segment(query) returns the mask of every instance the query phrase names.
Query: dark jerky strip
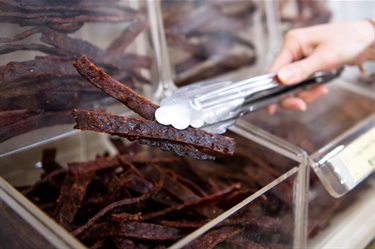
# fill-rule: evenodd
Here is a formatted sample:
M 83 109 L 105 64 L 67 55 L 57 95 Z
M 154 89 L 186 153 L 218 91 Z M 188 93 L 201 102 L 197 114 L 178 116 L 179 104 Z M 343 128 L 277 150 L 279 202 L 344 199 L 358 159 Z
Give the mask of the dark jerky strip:
M 99 8 L 105 7 L 119 9 L 123 10 L 124 12 L 135 13 L 135 10 L 128 7 L 122 6 L 117 5 L 118 0 L 105 0 L 99 1 L 85 0 L 75 1 L 73 6 L 71 2 L 63 0 L 59 1 L 53 1 L 48 4 L 43 0 L 21 0 L 17 1 L 9 0 L 0 0 L 0 2 L 11 6 L 19 8 L 25 11 L 32 12 L 32 11 L 39 12 L 51 12 L 53 11 L 66 13 L 70 13 L 74 11 L 89 11 L 87 12 L 93 11 Z
M 175 82 L 178 86 L 182 86 L 192 82 L 195 82 L 209 78 L 214 76 L 220 74 L 239 68 L 243 66 L 250 65 L 254 63 L 256 59 L 255 55 L 251 54 L 230 54 L 226 56 L 219 59 L 215 58 L 215 60 L 208 60 L 200 64 L 196 65 L 188 71 L 186 71 L 177 76 Z
M 167 173 L 171 174 L 179 181 L 188 187 L 193 191 L 196 193 L 198 193 L 202 196 L 206 196 L 207 194 L 206 192 L 193 181 L 189 179 L 178 174 L 171 170 L 166 170 Z
M 129 198 L 120 200 L 116 202 L 114 202 L 102 209 L 90 219 L 87 223 L 73 231 L 71 235 L 77 236 L 77 235 L 82 233 L 99 219 L 109 212 L 118 207 L 119 207 L 136 203 L 138 203 L 147 199 L 155 193 L 157 193 L 160 189 L 162 187 L 164 178 L 160 177 L 158 182 L 154 183 L 154 187 L 150 192 L 137 197 Z
M 161 219 L 160 224 L 171 227 L 182 228 L 193 228 L 197 229 L 201 227 L 210 221 L 211 220 L 206 220 L 202 219 L 204 220 L 195 221 L 191 221 L 183 220 L 179 221 L 175 220 L 162 220 Z
M 116 214 L 112 214 L 111 217 L 111 219 L 118 222 L 118 223 L 122 223 L 132 221 L 140 221 L 142 218 L 142 214 L 140 212 L 136 214 L 131 214 L 124 212 L 122 213 Z
M 1 37 L 0 39 L 0 43 L 12 42 L 21 40 L 27 37 L 36 33 L 40 32 L 43 29 L 40 27 L 36 27 L 29 29 L 18 34 L 10 37 Z
M 58 32 L 53 31 L 49 29 L 44 29 L 42 33 L 41 41 L 51 45 L 60 50 L 67 51 L 72 54 L 84 53 L 99 62 L 118 69 L 128 70 L 138 68 L 150 68 L 150 60 L 148 57 L 132 54 L 123 54 L 111 56 L 104 50 L 86 41 L 77 38 L 73 38 L 65 34 Z
M 2 112 L 0 115 L 0 124 L 9 123 L 5 126 L 2 126 L 0 130 L 0 143 L 18 135 L 22 134 L 38 129 L 59 124 L 64 124 L 73 123 L 74 121 L 71 116 L 70 112 L 64 111 L 37 113 L 28 111 L 19 112 L 15 115 L 9 115 L 9 112 Z M 13 117 L 16 119 L 9 119 Z
M 281 249 L 285 248 L 285 245 L 281 244 L 271 243 L 273 242 L 267 243 L 262 243 L 254 242 L 252 239 L 245 235 L 246 231 L 241 234 L 236 235 L 231 237 L 229 241 L 227 243 L 229 247 L 229 248 L 244 249 L 250 249 L 248 248 L 255 249 Z
M 112 240 L 115 245 L 118 249 L 137 249 L 137 248 L 132 241 L 123 237 L 112 237 Z
M 164 163 L 168 163 L 175 162 L 179 159 L 173 158 L 147 158 L 141 155 L 135 154 L 137 155 L 131 155 L 128 154 L 124 155 L 119 155 L 115 157 L 102 157 L 95 159 L 97 160 L 82 162 L 74 162 L 68 163 L 69 171 L 73 174 L 85 174 L 85 173 L 114 168 L 119 166 L 124 165 L 128 168 L 127 162 L 132 163 L 145 164 Z
M 104 113 L 99 111 L 88 111 L 74 110 L 73 114 L 76 120 L 76 124 L 74 128 L 84 130 L 88 130 L 108 133 L 112 135 L 117 135 L 132 139 L 132 138 L 139 139 L 154 139 L 168 142 L 171 141 L 185 144 L 196 147 L 208 149 L 217 152 L 228 155 L 233 155 L 235 142 L 232 138 L 227 137 L 217 134 L 212 134 L 202 130 L 194 129 L 179 130 L 169 126 L 165 126 L 153 121 L 133 118 L 129 117 L 113 115 L 108 113 Z
M 177 155 L 181 156 L 186 155 L 195 159 L 206 160 L 213 160 L 216 158 L 215 157 L 202 152 L 198 150 L 199 148 L 190 147 L 176 142 L 170 141 L 167 143 L 164 141 L 153 140 L 143 139 L 139 139 L 140 143 L 144 145 L 153 146 L 159 147 L 161 150 L 166 151 L 174 151 Z
M 166 174 L 163 188 L 173 195 L 179 199 L 184 202 L 192 202 L 199 199 L 199 196 L 198 196 L 187 187 L 174 179 L 170 176 Z
M 56 171 L 62 169 L 61 165 L 56 162 L 56 152 L 57 152 L 55 148 L 50 148 L 52 149 L 47 149 L 43 150 L 42 158 L 41 163 L 42 161 L 42 167 L 44 171 L 44 174 L 48 174 L 47 175 Z
M 149 198 L 151 194 L 147 193 L 138 197 L 128 198 L 120 200 L 121 201 L 114 202 L 102 209 L 90 219 L 87 223 L 73 231 L 72 235 L 76 236 L 80 234 L 90 227 L 93 224 L 100 218 L 102 217 L 109 212 L 118 207 L 125 206 L 123 205 L 128 205 L 141 202 Z
M 214 229 L 209 231 L 205 234 L 200 237 L 199 237 L 193 241 L 185 247 L 183 248 L 192 249 L 199 249 L 203 248 L 208 249 L 213 248 L 218 244 L 233 236 L 242 232 L 243 230 L 242 228 L 238 228 L 229 226 L 227 227 L 223 227 L 218 229 Z
M 28 188 L 24 189 L 22 192 L 25 196 L 27 196 L 35 190 L 36 188 L 45 183 L 47 183 L 51 182 L 54 178 L 58 176 L 62 176 L 66 174 L 67 173 L 66 169 L 60 168 L 62 169 L 56 170 L 46 175 L 40 180 L 38 181 L 34 184 Z
M 70 60 L 60 60 L 38 59 L 28 61 L 20 62 L 10 62 L 0 67 L 0 90 L 2 91 L 7 88 L 14 88 L 16 83 L 18 84 L 24 80 L 38 80 L 55 78 L 65 76 L 77 76 L 77 72 L 72 65 Z
M 106 241 L 105 239 L 99 239 L 101 240 L 97 240 L 94 244 L 89 247 L 91 249 L 99 249 L 103 247 Z
M 129 108 L 144 118 L 150 120 L 154 120 L 154 114 L 158 106 L 154 104 L 149 101 L 144 97 L 137 94 L 136 92 L 117 81 L 112 78 L 101 69 L 97 67 L 83 54 L 79 54 L 77 58 L 73 64 L 76 68 L 79 74 L 84 78 L 104 92 L 110 96 L 118 100 L 124 104 Z
M 128 27 L 123 30 L 119 36 L 115 38 L 107 48 L 106 51 L 111 55 L 113 55 L 121 53 L 126 49 L 135 38 L 136 37 L 140 34 L 142 30 L 144 30 L 146 26 L 146 22 L 142 19 L 138 19 L 138 20 L 133 21 Z
M 116 224 L 107 222 L 105 223 L 100 223 L 88 230 L 80 236 L 83 239 L 87 239 L 99 237 L 112 237 L 117 236 L 126 237 L 132 239 L 139 239 L 153 241 L 157 242 L 166 241 L 170 240 L 175 241 L 182 237 L 181 236 L 178 230 L 174 228 L 155 224 L 139 222 L 129 222 L 121 224 Z
M 162 216 L 174 211 L 183 209 L 194 206 L 202 205 L 206 203 L 211 203 L 215 202 L 222 201 L 224 197 L 231 193 L 233 191 L 240 188 L 240 184 L 235 184 L 221 191 L 211 195 L 203 197 L 195 201 L 188 203 L 184 203 L 179 205 L 166 208 L 159 211 L 154 212 L 146 214 L 143 214 L 143 220 L 154 219 L 154 218 Z
M 220 16 L 221 15 L 217 8 L 205 5 L 202 6 L 189 13 L 189 17 L 188 15 L 185 19 L 181 19 L 180 18 L 179 23 L 177 23 L 171 27 L 168 27 L 168 31 L 172 32 L 173 33 L 179 33 L 186 34 L 201 26 L 202 25 L 214 20 Z
M 115 157 L 100 157 L 93 161 L 81 162 L 76 162 L 68 163 L 69 171 L 73 174 L 84 174 L 90 172 L 94 172 L 99 170 L 108 169 L 114 168 L 119 166 L 119 162 L 117 158 Z
M 73 175 L 67 174 L 62 187 L 61 188 L 60 195 L 56 201 L 57 205 L 55 211 L 55 220 L 64 227 L 68 230 L 70 230 L 70 224 L 73 220 L 78 210 L 85 195 L 87 186 L 90 182 L 94 174 L 92 172 L 91 174 L 81 175 Z
M 109 14 L 105 15 L 92 15 L 84 14 L 77 16 L 72 17 L 66 16 L 57 17 L 55 16 L 46 16 L 45 18 L 41 18 L 41 13 L 24 13 L 5 11 L 0 11 L 0 20 L 4 22 L 4 21 L 21 25 L 22 26 L 40 26 L 52 23 L 60 24 L 80 22 L 117 22 L 130 21 L 137 17 L 138 14 L 117 14 L 113 15 Z

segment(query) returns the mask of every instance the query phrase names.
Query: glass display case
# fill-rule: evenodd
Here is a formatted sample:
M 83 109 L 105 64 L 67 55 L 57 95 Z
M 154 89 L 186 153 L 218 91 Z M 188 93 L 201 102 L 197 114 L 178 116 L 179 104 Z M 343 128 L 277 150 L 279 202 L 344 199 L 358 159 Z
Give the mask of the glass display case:
M 34 3 L 21 1 L 6 1 L 1 4 L 3 14 L 1 19 L 0 60 L 1 75 L 0 82 L 0 127 L 0 156 L 4 156 L 66 135 L 73 132 L 72 126 L 74 122 L 71 113 L 74 108 L 95 108 L 110 109 L 117 113 L 125 110 L 116 110 L 116 105 L 101 92 L 81 78 L 72 64 L 78 53 L 83 53 L 121 82 L 135 89 L 142 90 L 143 86 L 150 86 L 153 57 L 147 38 L 149 28 L 147 6 L 143 1 L 98 1 L 94 2 L 82 1 L 39 1 Z
M 234 156 L 217 156 L 215 161 L 198 160 L 175 156 L 160 150 L 111 139 L 105 135 L 88 132 L 78 134 L 0 159 L 1 167 L 1 188 L 3 201 L 31 226 L 54 247 L 59 247 L 60 242 L 72 247 L 76 243 L 90 247 L 98 243 L 111 249 L 117 241 L 114 237 L 123 236 L 130 243 L 138 247 L 153 248 L 156 243 L 172 248 L 199 248 L 203 245 L 216 246 L 227 248 L 239 248 L 250 243 L 256 246 L 274 246 L 286 248 L 303 246 L 305 242 L 306 194 L 306 164 L 281 155 L 280 151 L 289 151 L 292 155 L 297 153 L 284 145 L 277 146 L 273 142 L 263 142 L 262 135 L 239 126 L 226 134 L 236 139 L 236 152 Z M 103 227 L 109 225 L 113 227 L 124 226 L 124 230 L 113 230 Z M 74 218 L 66 222 L 66 217 L 70 216 L 74 209 Z M 85 176 L 91 177 L 88 184 L 83 184 Z M 58 233 L 63 242 L 53 240 Z M 60 165 L 52 171 L 50 165 Z M 152 195 L 142 191 L 156 191 Z M 82 242 L 78 242 L 71 234 L 75 235 Z M 92 167 L 96 168 L 93 173 L 88 171 Z M 128 226 L 139 227 L 134 231 Z M 263 145 L 257 143 L 253 138 L 260 141 Z M 59 208 L 59 203 L 67 208 Z M 32 216 L 34 220 L 29 220 L 27 216 Z M 113 160 L 120 160 L 112 165 Z M 69 178 L 74 182 L 69 185 Z M 127 163 L 128 158 L 134 158 Z
M 272 117 L 264 110 L 245 115 L 225 134 L 236 139 L 236 152 L 234 156 L 217 156 L 215 161 L 193 160 L 98 133 L 73 131 L 72 108 L 96 108 L 121 114 L 128 111 L 80 78 L 72 63 L 77 53 L 84 53 L 114 78 L 149 97 L 155 103 L 181 86 L 203 80 L 239 80 L 264 73 L 281 40 L 281 29 L 324 21 L 332 16 L 321 1 L 279 1 L 288 5 L 282 6 L 275 1 L 226 0 L 222 1 L 120 1 L 44 1 L 26 5 L 22 2 L 3 1 L 2 6 L 6 13 L 2 19 L 0 100 L 2 109 L 0 115 L 0 206 L 2 219 L 9 227 L 2 226 L 0 241 L 9 241 L 9 246 L 34 245 L 45 248 L 73 248 L 131 246 L 152 249 L 156 244 L 170 248 L 246 248 L 250 247 L 291 248 L 322 247 L 320 235 L 333 227 L 327 225 L 343 214 L 344 220 L 353 226 L 360 224 L 364 231 L 359 237 L 366 241 L 371 237 L 373 204 L 367 204 L 359 213 L 369 214 L 367 220 L 348 215 L 346 211 L 358 206 L 356 200 L 370 200 L 374 184 L 373 168 L 357 171 L 341 162 L 344 154 L 366 150 L 363 154 L 372 159 L 374 116 L 373 84 L 354 86 L 346 68 L 342 77 L 329 84 L 330 93 L 301 113 L 278 110 Z M 338 173 L 339 167 L 345 167 L 345 175 Z M 332 236 L 337 230 L 333 229 L 327 236 Z M 339 165 L 330 159 L 339 158 Z M 305 13 L 299 19 L 297 13 Z

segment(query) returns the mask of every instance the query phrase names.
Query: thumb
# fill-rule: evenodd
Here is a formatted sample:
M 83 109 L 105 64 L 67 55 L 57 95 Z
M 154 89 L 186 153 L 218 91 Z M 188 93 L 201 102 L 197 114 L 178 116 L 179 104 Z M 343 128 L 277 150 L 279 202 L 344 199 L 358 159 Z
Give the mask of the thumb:
M 277 75 L 279 80 L 284 84 L 289 85 L 298 83 L 306 79 L 311 75 L 316 72 L 324 69 L 324 66 L 319 58 L 313 55 L 311 55 L 311 56 L 301 60 L 294 62 L 283 67 L 278 71 Z

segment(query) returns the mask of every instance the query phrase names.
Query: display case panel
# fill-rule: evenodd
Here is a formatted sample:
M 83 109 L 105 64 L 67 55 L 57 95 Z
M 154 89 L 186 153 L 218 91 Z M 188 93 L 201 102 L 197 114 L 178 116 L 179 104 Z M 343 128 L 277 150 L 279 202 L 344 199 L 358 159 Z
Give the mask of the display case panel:
M 232 157 L 217 156 L 215 161 L 196 160 L 177 156 L 157 149 L 131 144 L 123 140 L 111 140 L 105 135 L 90 132 L 80 133 L 49 144 L 0 159 L 2 180 L 14 187 L 18 197 L 27 202 L 26 197 L 63 227 L 66 233 L 74 234 L 84 244 L 89 247 L 99 243 L 108 248 L 119 242 L 113 237 L 121 236 L 125 237 L 138 247 L 143 246 L 154 249 L 155 243 L 178 249 L 186 236 L 188 241 L 195 234 L 213 225 L 237 234 L 241 229 L 244 240 L 228 242 L 228 246 L 247 241 L 255 245 L 269 243 L 283 247 L 290 247 L 303 242 L 304 215 L 297 220 L 295 218 L 305 206 L 301 198 L 305 183 L 300 171 L 301 163 L 281 155 L 276 151 L 251 140 L 252 135 L 246 136 L 249 132 L 244 128 L 238 127 L 227 134 L 236 140 L 236 154 Z M 82 188 L 86 190 L 73 219 L 65 220 L 72 210 L 59 207 L 65 203 L 72 204 L 72 208 L 76 207 L 74 203 Z M 120 225 L 125 227 L 130 226 L 139 228 L 133 231 L 111 229 Z M 46 169 L 57 164 L 63 167 L 50 171 Z M 87 175 L 91 177 L 87 185 L 81 185 Z M 76 190 L 67 195 L 68 186 Z M 73 178 L 74 183 L 70 186 L 67 181 Z M 134 158 L 129 163 L 126 158 Z M 119 160 L 111 166 L 113 160 Z M 25 196 L 19 197 L 20 191 Z M 199 236 L 193 240 L 200 241 Z M 69 195 L 71 199 L 63 199 Z M 151 194 L 146 191 L 156 191 Z
M 125 110 L 117 110 L 114 102 L 108 99 L 106 95 L 82 79 L 73 66 L 73 62 L 78 53 L 83 53 L 95 62 L 108 73 L 124 84 L 140 91 L 143 87 L 151 85 L 151 74 L 153 62 L 153 54 L 147 39 L 149 28 L 147 7 L 144 1 L 122 1 L 41 1 L 24 3 L 23 1 L 6 1 L 2 2 L 0 65 L 1 76 L 0 81 L 0 157 L 5 155 L 56 139 L 73 132 L 72 125 L 74 121 L 71 113 L 74 108 L 97 108 L 108 109 L 118 112 L 125 112 Z

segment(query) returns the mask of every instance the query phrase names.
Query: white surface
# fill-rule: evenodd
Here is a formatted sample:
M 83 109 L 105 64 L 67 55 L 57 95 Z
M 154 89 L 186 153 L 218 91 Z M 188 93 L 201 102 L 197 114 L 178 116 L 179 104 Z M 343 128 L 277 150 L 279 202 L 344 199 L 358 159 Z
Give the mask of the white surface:
M 329 249 L 338 248 L 342 249 L 346 248 L 350 249 L 359 248 L 357 249 L 364 248 L 375 238 L 375 186 L 373 181 L 372 187 L 362 193 L 356 201 L 347 209 L 342 212 L 331 220 L 330 225 L 317 236 L 308 241 L 308 248 L 325 248 Z

